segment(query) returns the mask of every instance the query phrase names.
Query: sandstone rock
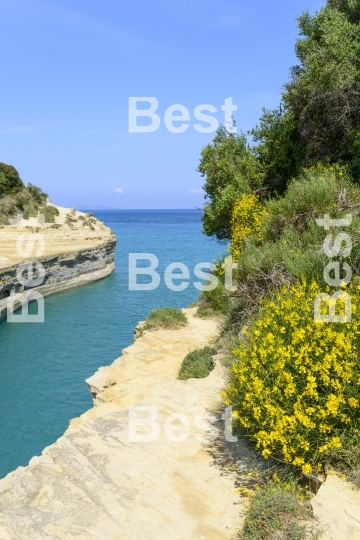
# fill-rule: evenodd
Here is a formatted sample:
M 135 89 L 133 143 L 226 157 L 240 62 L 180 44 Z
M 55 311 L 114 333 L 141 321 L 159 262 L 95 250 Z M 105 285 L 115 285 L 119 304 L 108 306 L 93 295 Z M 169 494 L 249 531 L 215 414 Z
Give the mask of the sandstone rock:
M 20 467 L 0 482 L 0 538 L 15 540 L 126 540 L 231 540 L 242 525 L 244 505 L 236 489 L 240 472 L 254 465 L 254 458 L 241 441 L 230 443 L 225 440 L 220 393 L 223 383 L 223 372 L 219 363 L 206 379 L 183 381 L 177 380 L 177 372 L 185 355 L 191 350 L 209 344 L 217 331 L 217 322 L 194 317 L 195 309 L 187 309 L 189 324 L 182 329 L 147 332 L 124 351 L 123 355 L 110 366 L 101 369 L 87 381 L 95 397 L 95 406 L 80 417 L 73 420 L 65 434 L 26 467 Z M 129 436 L 129 408 L 136 406 L 156 407 L 159 436 L 153 440 L 138 442 Z M 189 436 L 181 443 L 167 437 L 164 427 L 166 420 L 173 414 L 183 414 L 190 427 L 173 425 L 172 432 L 176 437 L 185 430 Z M 215 425 L 219 436 L 210 441 L 204 439 L 210 435 L 196 420 L 211 413 L 217 417 Z M 137 426 L 137 434 L 148 432 L 149 428 L 144 424 Z M 150 413 L 142 411 L 138 415 L 147 417 Z
M 24 292 L 24 285 L 20 282 L 17 274 L 19 266 L 30 258 L 42 264 L 45 271 L 44 279 L 40 285 L 31 289 L 39 292 L 44 296 L 89 283 L 104 278 L 114 270 L 114 255 L 116 244 L 116 238 L 108 227 L 93 217 L 89 223 L 85 214 L 78 212 L 72 214 L 77 221 L 68 226 L 66 220 L 69 210 L 58 207 L 60 214 L 57 218 L 56 228 L 51 224 L 41 224 L 37 223 L 38 227 L 33 227 L 35 218 L 19 221 L 18 226 L 7 226 L 0 230 L 0 320 L 6 316 L 8 296 Z M 29 239 L 29 235 L 35 232 L 41 233 L 45 243 L 45 250 L 40 257 L 35 258 L 39 244 L 36 243 L 32 254 L 24 258 L 21 253 Z M 20 251 L 16 241 L 23 235 L 23 244 Z M 18 307 L 22 304 L 18 300 L 14 307 Z
M 318 520 L 319 527 L 323 532 L 325 536 L 321 536 L 321 540 L 360 540 L 360 493 L 353 490 L 349 484 L 335 475 L 328 475 L 325 482 L 321 486 L 317 494 L 311 502 L 315 518 Z

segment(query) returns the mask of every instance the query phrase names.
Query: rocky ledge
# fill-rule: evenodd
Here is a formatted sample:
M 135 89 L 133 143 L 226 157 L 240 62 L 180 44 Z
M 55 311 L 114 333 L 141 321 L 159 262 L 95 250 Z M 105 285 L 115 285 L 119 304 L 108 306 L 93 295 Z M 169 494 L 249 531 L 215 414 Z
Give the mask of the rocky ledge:
M 38 291 L 45 296 L 100 279 L 110 274 L 114 269 L 114 256 L 116 244 L 116 237 L 109 228 L 89 214 L 63 208 L 57 206 L 59 213 L 54 223 L 42 223 L 41 219 L 35 218 L 24 220 L 20 218 L 11 226 L 7 226 L 0 229 L 0 320 L 6 317 L 8 300 L 12 295 L 32 290 Z M 32 260 L 33 279 L 37 279 L 43 271 L 41 283 L 30 287 L 23 283 L 28 275 L 28 269 L 21 271 L 21 265 Z M 14 304 L 15 309 L 21 305 L 21 300 L 16 300 Z M 33 240 L 33 247 L 29 244 Z
M 216 321 L 196 318 L 194 309 L 187 309 L 189 326 L 176 330 L 147 331 L 130 346 L 123 350 L 123 355 L 110 366 L 103 368 L 87 381 L 95 398 L 94 407 L 70 423 L 70 427 L 58 441 L 44 450 L 42 456 L 33 458 L 28 467 L 21 467 L 0 481 L 0 539 L 5 540 L 88 540 L 202 540 L 230 540 L 242 523 L 243 503 L 236 489 L 239 467 L 251 466 L 251 458 L 241 443 L 228 443 L 224 436 L 220 392 L 223 382 L 222 366 L 218 363 L 207 379 L 181 381 L 176 378 L 182 360 L 188 351 L 209 344 L 217 331 Z M 148 406 L 157 412 L 158 436 L 148 441 L 131 440 L 129 429 L 129 407 Z M 209 435 L 195 417 L 204 416 L 211 413 L 217 415 L 218 438 L 208 442 L 204 438 Z M 188 429 L 172 416 L 174 437 L 179 437 L 184 430 L 190 435 L 181 442 L 167 437 L 164 430 L 165 422 L 173 414 L 182 414 L 189 422 Z M 152 432 L 147 425 L 138 425 L 138 434 Z M 147 418 L 150 413 L 139 409 L 139 417 Z

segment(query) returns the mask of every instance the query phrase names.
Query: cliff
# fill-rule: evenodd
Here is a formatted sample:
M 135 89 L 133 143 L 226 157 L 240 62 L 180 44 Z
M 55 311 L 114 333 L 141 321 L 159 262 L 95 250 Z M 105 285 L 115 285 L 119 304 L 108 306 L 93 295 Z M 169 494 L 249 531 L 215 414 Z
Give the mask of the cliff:
M 0 229 L 0 320 L 6 317 L 8 297 L 31 289 L 22 283 L 28 276 L 26 269 L 20 272 L 21 265 L 25 262 L 30 261 L 41 262 L 43 275 L 40 284 L 30 288 L 45 296 L 100 279 L 110 274 L 114 268 L 114 255 L 116 244 L 116 238 L 110 229 L 90 215 L 68 209 L 57 207 L 59 211 L 54 223 L 41 223 L 38 218 L 23 220 L 19 218 L 17 223 Z M 33 269 L 34 273 L 33 279 L 39 278 L 40 269 L 34 265 Z M 26 246 L 32 236 L 34 243 L 33 248 Z M 15 301 L 15 308 L 20 307 L 20 301 Z M 37 257 L 38 250 L 42 251 L 41 256 Z
M 73 420 L 65 434 L 43 451 L 42 456 L 33 458 L 28 467 L 20 467 L 0 481 L 0 538 L 5 540 L 88 539 L 201 540 L 230 540 L 242 521 L 243 504 L 236 489 L 239 470 L 253 465 L 252 457 L 239 443 L 228 443 L 224 436 L 220 392 L 223 383 L 222 368 L 219 362 L 207 379 L 177 380 L 177 374 L 182 360 L 189 350 L 209 344 L 217 331 L 217 322 L 211 319 L 206 320 L 194 317 L 195 309 L 186 309 L 190 325 L 177 330 L 162 330 L 144 333 L 110 366 L 102 368 L 88 382 L 95 399 L 94 406 L 79 418 Z M 129 408 L 137 405 L 155 407 L 158 411 L 159 436 L 146 442 L 131 440 L 129 433 Z M 165 422 L 172 414 L 182 414 L 189 423 L 189 429 L 175 421 L 171 431 L 178 437 L 185 430 L 190 434 L 183 442 L 176 442 L 165 434 Z M 195 418 L 200 417 L 207 424 L 206 415 L 213 411 L 217 417 L 214 425 L 218 431 L 218 439 L 208 442 L 203 439 L 209 435 Z M 146 425 L 138 425 L 138 433 L 152 432 Z M 149 417 L 149 412 L 139 411 L 139 417 Z

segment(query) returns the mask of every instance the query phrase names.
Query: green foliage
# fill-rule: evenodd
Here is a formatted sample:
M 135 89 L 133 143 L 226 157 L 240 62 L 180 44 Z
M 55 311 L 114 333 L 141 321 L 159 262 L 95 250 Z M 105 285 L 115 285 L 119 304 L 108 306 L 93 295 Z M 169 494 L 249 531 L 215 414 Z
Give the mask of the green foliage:
M 360 46 L 359 1 L 347 0 L 330 1 L 313 17 L 307 11 L 298 18 L 301 37 L 296 44 L 296 53 L 300 63 L 292 69 L 292 79 L 285 87 L 284 102 L 299 120 L 298 129 L 302 139 L 306 145 L 306 163 L 327 159 L 331 162 L 342 160 L 350 162 L 359 157 L 355 145 L 360 127 L 360 66 L 359 62 Z
M 330 164 L 340 161 L 351 164 L 352 176 L 360 181 L 360 5 L 359 0 L 328 0 L 327 4 L 313 16 L 305 11 L 298 19 L 300 35 L 295 48 L 299 63 L 291 68 L 291 79 L 285 86 L 280 107 L 274 110 L 264 110 L 258 126 L 250 131 L 256 144 L 254 151 L 264 171 L 264 181 L 274 193 L 282 193 L 290 180 L 298 175 L 303 167 L 308 167 L 320 161 Z
M 353 223 L 347 230 L 354 238 L 355 243 L 360 227 L 360 191 L 357 185 L 352 184 L 344 168 L 336 167 L 326 167 L 319 165 L 303 172 L 297 180 L 292 181 L 283 196 L 269 201 L 264 205 L 268 213 L 264 221 L 261 244 L 258 236 L 247 238 L 238 257 L 237 289 L 228 314 L 228 322 L 230 326 L 238 326 L 245 323 L 248 318 L 257 311 L 259 300 L 270 291 L 283 285 L 288 286 L 298 280 L 305 279 L 309 282 L 314 280 L 325 286 L 323 278 L 323 270 L 329 261 L 321 249 L 325 237 L 323 229 L 316 224 L 315 219 L 329 213 L 334 218 L 342 217 L 347 213 L 353 214 Z M 348 261 L 354 272 L 358 272 L 359 261 L 357 251 L 353 250 Z
M 213 273 L 218 279 L 218 286 L 214 289 L 210 291 L 202 291 L 199 297 L 198 309 L 196 316 L 204 318 L 215 315 L 223 315 L 228 312 L 230 305 L 230 296 L 224 285 L 224 272 L 221 268 L 222 261 L 217 265 L 217 269 Z
M 257 491 L 252 499 L 246 518 L 244 529 L 239 536 L 239 540 L 269 540 L 277 538 L 284 540 L 304 540 L 307 538 L 306 529 L 304 521 L 309 520 L 312 516 L 308 505 L 301 500 L 301 496 L 295 485 L 291 484 L 283 485 L 276 482 L 271 482 L 264 488 Z
M 264 171 L 264 184 L 268 186 L 272 192 L 279 194 L 283 192 L 289 180 L 297 175 L 304 163 L 305 151 L 305 145 L 300 136 L 298 128 L 298 119 L 294 112 L 285 108 L 281 105 L 278 109 L 272 110 L 263 109 L 263 114 L 258 124 L 251 132 L 254 141 L 258 143 L 254 148 L 255 154 Z
M 55 223 L 55 217 L 59 215 L 59 212 L 57 208 L 53 206 L 49 205 L 48 205 L 41 209 L 41 213 L 44 214 L 46 224 L 47 223 Z
M 0 196 L 10 195 L 18 192 L 25 187 L 21 179 L 17 170 L 12 166 L 8 165 L 4 163 L 0 163 Z
M 210 202 L 205 206 L 202 219 L 204 233 L 208 235 L 214 235 L 219 239 L 230 238 L 231 219 L 234 202 L 244 193 L 251 193 L 253 189 L 259 189 L 261 185 L 261 168 L 254 153 L 249 146 L 244 135 L 230 134 L 222 125 L 218 130 L 212 144 L 208 144 L 202 151 L 198 170 L 205 179 L 205 197 Z
M 26 187 L 21 180 L 19 174 L 15 168 L 0 162 L 0 225 L 9 225 L 9 218 L 14 217 L 18 214 L 22 214 L 25 220 L 32 216 L 37 216 L 40 210 L 40 206 L 46 202 L 47 196 L 41 189 L 29 183 Z
M 26 186 L 27 191 L 28 191 L 32 198 L 36 203 L 41 204 L 45 202 L 48 198 L 48 195 L 41 190 L 42 189 L 30 183 Z
M 156 330 L 161 328 L 166 329 L 174 329 L 185 326 L 189 323 L 185 315 L 181 310 L 169 307 L 165 307 L 165 308 L 154 310 L 150 313 L 142 330 Z
M 182 363 L 181 367 L 179 371 L 179 379 L 184 380 L 191 378 L 203 378 L 207 377 L 214 368 L 215 365 L 212 356 L 216 354 L 216 350 L 208 346 L 201 349 L 197 349 L 187 354 Z

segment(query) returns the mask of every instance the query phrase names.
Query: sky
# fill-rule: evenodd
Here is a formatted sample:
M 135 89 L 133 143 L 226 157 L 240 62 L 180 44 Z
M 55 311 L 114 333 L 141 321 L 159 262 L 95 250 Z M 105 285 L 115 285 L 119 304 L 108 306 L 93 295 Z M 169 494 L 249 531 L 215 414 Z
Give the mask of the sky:
M 41 186 L 53 203 L 67 207 L 103 209 L 110 208 L 130 209 L 193 208 L 203 205 L 203 179 L 196 170 L 202 148 L 213 139 L 215 132 L 202 133 L 225 121 L 224 103 L 229 97 L 237 108 L 233 113 L 238 129 L 245 132 L 255 126 L 263 108 L 278 107 L 283 84 L 288 80 L 290 67 L 296 63 L 294 46 L 298 33 L 295 18 L 307 9 L 314 14 L 325 2 L 317 0 L 151 0 L 12 0 L 0 0 L 0 161 L 15 166 L 24 182 Z M 210 105 L 212 124 L 195 119 L 195 109 L 203 104 Z M 135 109 L 152 108 L 155 114 L 153 118 L 135 115 Z M 149 101 L 136 102 L 130 109 L 129 98 L 153 98 Z M 138 127 L 149 125 L 152 131 L 140 131 Z M 182 110 L 169 109 L 172 105 L 182 105 Z M 179 122 L 171 117 L 184 116 Z

